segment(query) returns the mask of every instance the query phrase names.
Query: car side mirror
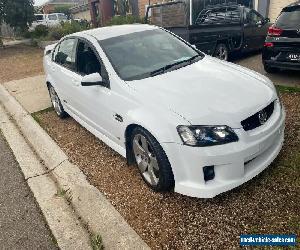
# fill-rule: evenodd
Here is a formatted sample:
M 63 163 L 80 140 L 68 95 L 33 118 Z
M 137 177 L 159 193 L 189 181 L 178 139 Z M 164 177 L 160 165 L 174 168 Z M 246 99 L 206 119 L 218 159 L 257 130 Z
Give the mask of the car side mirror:
M 104 81 L 103 80 L 102 76 L 98 73 L 91 73 L 93 74 L 86 75 L 82 78 L 81 85 L 84 86 L 104 86 L 106 85 Z

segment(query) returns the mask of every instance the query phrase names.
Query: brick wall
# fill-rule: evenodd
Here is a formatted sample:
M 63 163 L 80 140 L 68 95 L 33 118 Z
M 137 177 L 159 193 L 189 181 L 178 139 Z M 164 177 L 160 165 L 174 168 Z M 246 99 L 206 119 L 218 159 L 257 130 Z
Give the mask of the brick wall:
M 185 5 L 183 4 L 176 4 L 174 5 L 167 5 L 153 8 L 152 11 L 151 24 L 164 27 L 176 27 L 185 26 L 187 25 L 187 21 L 185 13 Z
M 139 15 L 140 17 L 144 17 L 145 15 L 145 6 L 149 4 L 149 0 L 138 0 Z M 155 1 L 151 0 L 153 1 L 150 0 L 150 4 L 151 4 Z
M 284 7 L 290 4 L 291 3 L 295 2 L 297 0 L 270 0 L 269 15 L 270 20 L 271 18 L 271 22 L 274 22 L 278 16 L 282 9 Z
M 43 12 L 44 14 L 48 14 L 54 11 L 55 7 L 55 5 L 47 4 L 48 5 L 44 5 L 43 8 Z

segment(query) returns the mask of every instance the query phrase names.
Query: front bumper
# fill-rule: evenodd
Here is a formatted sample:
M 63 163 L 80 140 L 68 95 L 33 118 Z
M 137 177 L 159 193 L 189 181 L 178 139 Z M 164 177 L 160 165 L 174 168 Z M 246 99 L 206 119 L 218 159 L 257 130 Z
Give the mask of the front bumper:
M 232 189 L 248 181 L 260 173 L 269 166 L 279 153 L 282 147 L 284 139 L 285 117 L 285 111 L 280 108 L 280 104 L 277 103 L 275 111 L 267 123 L 260 127 L 252 131 L 247 132 L 242 129 L 235 130 L 238 135 L 240 140 L 235 143 L 231 143 L 224 145 L 203 148 L 195 147 L 189 147 L 181 144 L 171 143 L 164 143 L 163 147 L 170 160 L 175 180 L 175 191 L 184 195 L 201 198 L 211 198 L 219 194 Z M 204 181 L 203 166 L 214 166 L 215 178 L 209 181 Z

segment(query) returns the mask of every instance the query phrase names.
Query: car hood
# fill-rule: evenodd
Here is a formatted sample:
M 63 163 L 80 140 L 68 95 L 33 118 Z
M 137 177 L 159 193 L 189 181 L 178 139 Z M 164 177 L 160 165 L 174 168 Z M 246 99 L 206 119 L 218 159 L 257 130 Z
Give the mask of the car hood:
M 257 73 L 231 63 L 224 62 L 205 55 L 205 58 L 191 65 L 160 75 L 140 80 L 132 81 L 127 83 L 136 90 L 137 96 L 143 103 L 147 102 L 157 106 L 158 110 L 164 107 L 181 116 L 194 125 L 227 125 L 233 128 L 240 128 L 242 121 L 265 107 L 276 98 L 276 94 L 273 84 L 266 78 Z

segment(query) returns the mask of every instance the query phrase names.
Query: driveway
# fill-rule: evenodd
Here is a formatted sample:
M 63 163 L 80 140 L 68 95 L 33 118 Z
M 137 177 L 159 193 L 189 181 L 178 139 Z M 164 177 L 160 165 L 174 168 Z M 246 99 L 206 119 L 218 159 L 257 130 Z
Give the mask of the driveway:
M 273 74 L 269 74 L 264 71 L 264 68 L 262 62 L 261 54 L 247 54 L 240 56 L 236 56 L 233 58 L 233 62 L 240 65 L 248 68 L 258 72 L 268 77 L 277 85 L 283 85 L 300 87 L 300 71 L 282 71 L 278 73 Z

